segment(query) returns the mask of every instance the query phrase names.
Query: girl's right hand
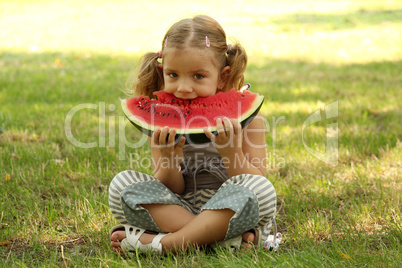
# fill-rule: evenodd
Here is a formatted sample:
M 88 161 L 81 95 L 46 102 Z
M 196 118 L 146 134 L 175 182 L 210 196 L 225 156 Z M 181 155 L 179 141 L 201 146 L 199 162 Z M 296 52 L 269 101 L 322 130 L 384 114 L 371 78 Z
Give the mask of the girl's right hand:
M 174 193 L 182 194 L 185 188 L 185 184 L 180 167 L 183 157 L 183 147 L 185 143 L 185 137 L 181 137 L 177 144 L 175 144 L 175 138 L 176 132 L 174 129 L 170 130 L 167 126 L 162 129 L 156 129 L 150 139 L 149 139 L 151 147 L 154 166 L 154 176 Z
M 173 160 L 180 161 L 177 163 L 173 163 L 171 164 L 179 165 L 183 156 L 183 152 L 182 150 L 186 140 L 183 135 L 177 144 L 175 144 L 175 138 L 176 132 L 174 129 L 170 130 L 167 126 L 162 129 L 156 129 L 152 135 L 151 144 L 151 149 L 159 151 L 159 156 L 169 160 Z

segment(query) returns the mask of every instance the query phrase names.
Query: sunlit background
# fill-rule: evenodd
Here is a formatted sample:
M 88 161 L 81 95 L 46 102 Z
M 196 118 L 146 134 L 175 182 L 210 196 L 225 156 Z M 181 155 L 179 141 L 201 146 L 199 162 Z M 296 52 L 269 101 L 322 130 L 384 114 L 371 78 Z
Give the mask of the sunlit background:
M 180 1 L 137 1 L 74 0 L 64 1 L 37 0 L 39 1 L 0 1 L 0 49 L 30 51 L 36 53 L 47 51 L 85 50 L 112 53 L 141 53 L 147 50 L 156 51 L 160 49 L 161 39 L 170 25 L 180 19 L 201 13 L 210 15 L 218 20 L 227 32 L 228 36 L 235 36 L 246 48 L 250 57 L 263 55 L 278 58 L 338 63 L 358 63 L 363 62 L 400 59 L 402 55 L 401 34 L 401 1 L 314 1 L 310 0 L 288 1 L 257 0 L 251 1 L 232 0 Z

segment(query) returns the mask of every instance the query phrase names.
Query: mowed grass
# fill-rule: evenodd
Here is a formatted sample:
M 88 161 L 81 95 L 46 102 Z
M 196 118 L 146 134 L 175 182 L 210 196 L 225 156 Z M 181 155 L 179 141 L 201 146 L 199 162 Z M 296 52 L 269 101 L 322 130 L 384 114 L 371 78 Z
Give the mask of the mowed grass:
M 399 1 L 380 3 L 352 1 L 348 6 L 336 1 L 305 5 L 293 0 L 282 3 L 256 1 L 249 4 L 222 2 L 232 12 L 225 14 L 197 2 L 186 6 L 189 10 L 208 11 L 221 19 L 223 26 L 249 48 L 250 62 L 245 76 L 253 90 L 265 96 L 262 114 L 267 121 L 268 175 L 278 193 L 278 228 L 285 238 L 278 252 L 259 250 L 231 254 L 223 250 L 215 252 L 202 250 L 166 257 L 139 255 L 128 258 L 119 257 L 109 249 L 109 229 L 116 224 L 108 209 L 107 190 L 112 177 L 122 170 L 133 169 L 151 174 L 149 145 L 141 143 L 141 134 L 124 119 L 119 104 L 127 78 L 136 65 L 143 49 L 158 50 L 160 39 L 150 41 L 148 34 L 161 38 L 168 25 L 178 18 L 149 20 L 135 26 L 140 34 L 136 43 L 126 32 L 137 7 L 122 0 L 113 5 L 104 0 L 92 10 L 85 4 L 81 12 L 79 2 L 61 3 L 38 2 L 34 5 L 21 2 L 0 2 L 7 12 L 0 20 L 2 31 L 0 48 L 0 266 L 9 267 L 55 266 L 116 267 L 128 266 L 149 267 L 237 267 L 306 266 L 341 267 L 345 266 L 398 267 L 401 262 L 401 191 L 402 149 L 401 102 L 402 82 L 401 15 L 402 5 Z M 326 149 L 327 124 L 338 124 L 338 162 L 334 168 L 311 155 L 305 147 L 324 153 Z M 164 2 L 154 1 L 149 4 L 141 4 L 143 14 L 150 14 L 155 5 L 178 16 L 184 14 Z M 32 14 L 32 32 L 17 21 L 31 9 L 37 12 Z M 325 105 L 338 101 L 338 116 L 326 119 Z M 111 39 L 101 35 L 94 22 L 100 23 L 102 14 L 120 15 L 115 18 L 109 15 L 102 26 L 104 33 L 114 33 Z M 303 123 L 318 109 L 323 119 L 303 129 Z M 55 39 L 41 31 L 46 23 L 54 23 L 52 32 Z M 95 145 L 90 148 L 77 147 L 77 142 Z M 64 24 L 71 17 L 73 32 Z M 170 22 L 162 27 L 160 21 Z

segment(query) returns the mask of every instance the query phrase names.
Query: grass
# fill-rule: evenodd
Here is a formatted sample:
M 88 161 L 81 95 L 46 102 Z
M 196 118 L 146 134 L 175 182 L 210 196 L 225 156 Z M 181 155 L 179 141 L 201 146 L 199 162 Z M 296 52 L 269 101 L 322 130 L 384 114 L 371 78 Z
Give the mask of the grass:
M 4 13 L 0 20 L 0 172 L 0 266 L 15 267 L 91 266 L 186 267 L 268 267 L 275 266 L 296 267 L 303 266 L 326 267 L 339 266 L 398 267 L 402 260 L 401 205 L 402 130 L 401 123 L 402 56 L 401 43 L 401 2 L 341 2 L 287 1 L 283 3 L 256 1 L 251 4 L 224 2 L 218 4 L 230 8 L 230 15 L 207 4 L 181 2 L 182 8 L 173 8 L 165 2 L 142 2 L 135 5 L 120 1 L 112 5 L 106 1 L 99 1 L 96 6 L 90 0 L 78 10 L 79 2 L 20 1 L 10 2 L 0 1 Z M 119 104 L 126 79 L 144 49 L 158 50 L 160 38 L 169 24 L 187 13 L 191 7 L 219 18 L 226 29 L 237 36 L 248 49 L 250 57 L 246 78 L 253 90 L 265 95 L 266 99 L 262 112 L 269 125 L 267 132 L 268 158 L 270 162 L 269 177 L 278 192 L 278 228 L 285 238 L 278 252 L 259 250 L 247 253 L 197 251 L 162 258 L 143 255 L 128 259 L 112 254 L 108 244 L 108 230 L 116 223 L 109 212 L 107 201 L 107 188 L 113 176 L 123 170 L 133 168 L 152 174 L 150 167 L 138 168 L 129 156 L 134 152 L 144 157 L 149 156 L 149 147 L 130 148 L 125 144 L 137 142 L 142 136 L 123 119 Z M 307 146 L 325 152 L 326 128 L 329 123 L 338 123 L 339 134 L 337 167 L 331 167 L 312 156 L 302 143 L 302 132 Z M 96 147 L 84 149 L 71 144 L 65 133 L 65 119 L 72 108 L 82 104 L 93 104 L 76 112 L 71 120 L 72 136 L 84 143 L 96 142 Z M 338 100 L 338 117 L 325 120 L 324 106 Z M 323 120 L 303 129 L 303 124 L 316 110 L 321 110 Z M 171 17 L 148 18 L 156 4 L 162 10 L 171 11 Z M 134 43 L 128 32 L 137 33 Z M 120 125 L 125 132 L 118 132 Z

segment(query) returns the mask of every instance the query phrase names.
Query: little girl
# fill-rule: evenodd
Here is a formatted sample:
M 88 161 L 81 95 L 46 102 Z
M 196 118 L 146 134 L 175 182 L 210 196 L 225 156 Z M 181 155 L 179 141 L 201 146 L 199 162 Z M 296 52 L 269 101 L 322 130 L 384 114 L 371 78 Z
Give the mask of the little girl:
M 276 212 L 276 193 L 270 181 L 266 178 L 264 121 L 258 115 L 244 130 L 236 120 L 221 118 L 217 120 L 218 132 L 216 136 L 205 129 L 205 133 L 211 142 L 198 145 L 186 143 L 185 136 L 175 142 L 175 130 L 166 127 L 155 130 L 149 141 L 151 148 L 153 163 L 155 163 L 153 176 L 134 171 L 122 171 L 112 180 L 109 190 L 109 203 L 111 211 L 120 225 L 113 227 L 111 231 L 111 246 L 114 251 L 123 252 L 151 250 L 161 253 L 182 251 L 189 248 L 217 243 L 229 247 L 242 245 L 248 248 L 259 245 L 268 238 Z M 227 44 L 225 32 L 217 21 L 207 16 L 197 16 L 191 19 L 184 19 L 174 24 L 165 35 L 160 52 L 148 53 L 143 57 L 135 87 L 136 94 L 153 97 L 153 92 L 163 90 L 179 98 L 188 99 L 211 96 L 220 91 L 227 91 L 233 88 L 239 90 L 243 84 L 247 58 L 245 51 L 239 44 Z

